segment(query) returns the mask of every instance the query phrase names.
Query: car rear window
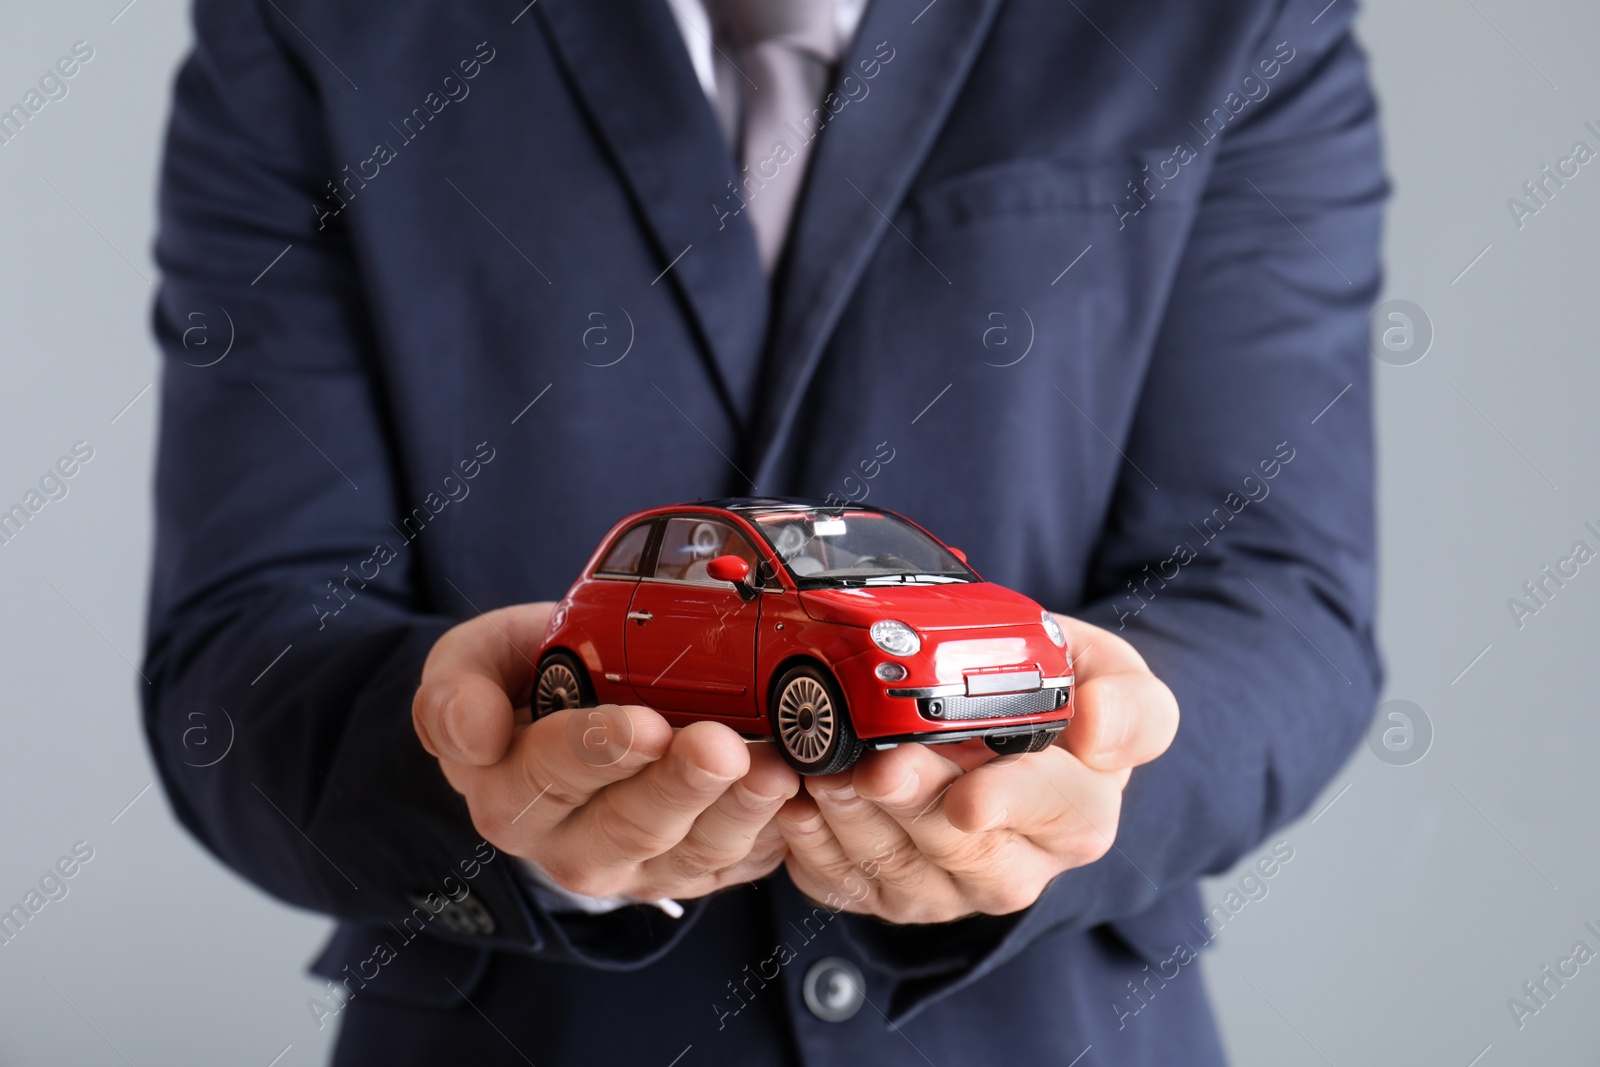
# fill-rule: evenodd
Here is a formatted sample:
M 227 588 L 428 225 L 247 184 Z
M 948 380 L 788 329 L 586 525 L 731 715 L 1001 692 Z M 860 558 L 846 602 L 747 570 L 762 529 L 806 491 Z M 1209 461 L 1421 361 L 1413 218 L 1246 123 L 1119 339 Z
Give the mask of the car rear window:
M 602 574 L 633 577 L 639 576 L 644 552 L 647 545 L 652 524 L 648 522 L 642 522 L 632 527 L 617 538 L 596 569 L 596 574 Z

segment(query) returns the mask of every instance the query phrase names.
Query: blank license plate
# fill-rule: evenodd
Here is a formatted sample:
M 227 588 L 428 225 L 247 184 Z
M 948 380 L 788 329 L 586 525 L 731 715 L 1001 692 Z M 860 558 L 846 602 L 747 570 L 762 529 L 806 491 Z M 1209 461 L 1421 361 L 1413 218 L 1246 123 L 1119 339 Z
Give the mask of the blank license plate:
M 978 696 L 1004 694 L 1031 691 L 1041 687 L 1041 673 L 1037 670 L 1026 670 L 993 673 L 973 674 L 966 675 L 966 692 L 968 696 Z

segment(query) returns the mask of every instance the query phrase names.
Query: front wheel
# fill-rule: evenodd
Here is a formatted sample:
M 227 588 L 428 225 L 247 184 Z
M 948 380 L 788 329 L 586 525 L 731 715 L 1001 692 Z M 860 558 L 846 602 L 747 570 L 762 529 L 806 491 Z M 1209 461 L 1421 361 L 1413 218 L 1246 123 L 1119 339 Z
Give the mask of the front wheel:
M 1061 727 L 1034 730 L 1029 733 L 1000 736 L 984 737 L 985 744 L 998 755 L 1008 755 L 1038 752 L 1050 747 L 1062 731 Z
M 533 696 L 533 717 L 537 719 L 556 711 L 594 706 L 595 700 L 585 668 L 575 657 L 565 652 L 552 652 L 541 661 Z
M 810 664 L 800 664 L 786 671 L 773 688 L 769 713 L 774 737 L 786 761 L 801 774 L 811 776 L 836 773 L 851 768 L 866 746 L 857 738 L 843 700 L 835 683 L 825 672 Z

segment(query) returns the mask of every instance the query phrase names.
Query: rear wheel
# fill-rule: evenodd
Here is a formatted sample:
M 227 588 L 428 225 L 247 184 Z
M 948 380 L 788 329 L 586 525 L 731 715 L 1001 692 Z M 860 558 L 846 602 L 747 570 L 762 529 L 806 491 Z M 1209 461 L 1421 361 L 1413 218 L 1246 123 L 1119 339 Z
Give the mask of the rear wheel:
M 1062 731 L 1062 726 L 1052 728 L 1040 729 L 1027 733 L 1004 736 L 992 736 L 984 738 L 985 743 L 991 750 L 1000 755 L 1020 754 L 1038 752 L 1050 747 Z
M 556 711 L 594 706 L 595 701 L 586 670 L 574 656 L 565 652 L 552 652 L 541 661 L 533 696 L 533 717 L 537 719 Z
M 786 671 L 773 688 L 769 713 L 774 737 L 786 761 L 803 775 L 822 775 L 840 772 L 852 766 L 866 747 L 857 737 L 838 687 L 824 671 L 810 664 L 800 664 Z

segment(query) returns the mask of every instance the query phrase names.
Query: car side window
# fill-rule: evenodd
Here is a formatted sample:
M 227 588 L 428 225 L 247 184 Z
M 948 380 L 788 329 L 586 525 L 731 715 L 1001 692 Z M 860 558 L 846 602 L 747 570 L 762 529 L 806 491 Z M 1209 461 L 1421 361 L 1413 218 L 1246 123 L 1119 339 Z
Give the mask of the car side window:
M 635 525 L 617 538 L 596 569 L 596 574 L 601 575 L 636 577 L 640 575 L 642 561 L 654 523 L 647 521 Z
M 735 529 L 720 521 L 698 517 L 681 517 L 668 519 L 661 543 L 654 574 L 655 578 L 718 585 L 705 571 L 711 559 L 724 555 L 736 555 L 748 563 L 754 577 L 760 559 L 748 541 Z

